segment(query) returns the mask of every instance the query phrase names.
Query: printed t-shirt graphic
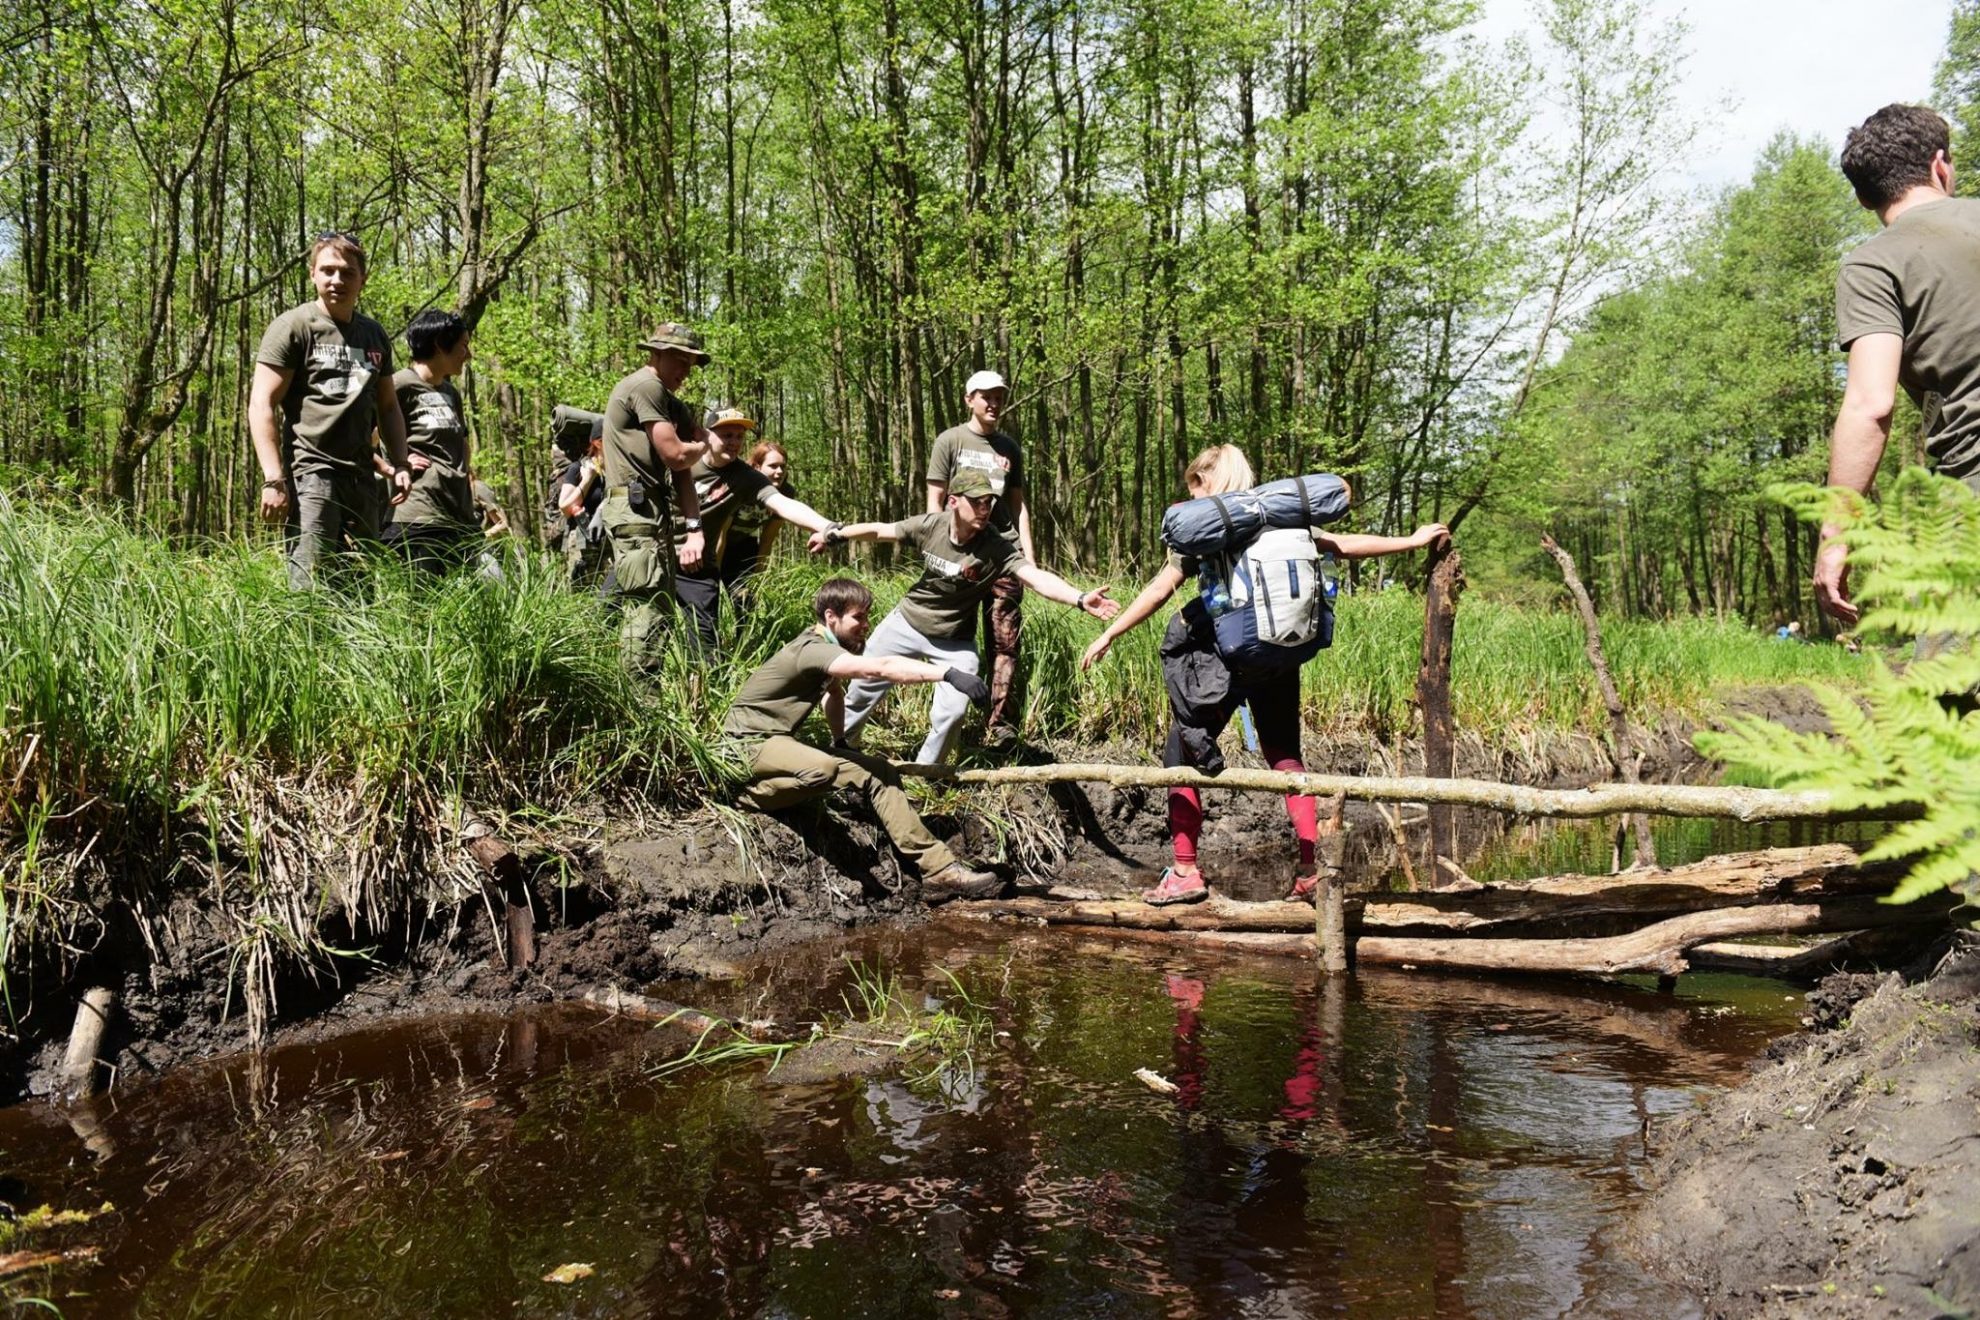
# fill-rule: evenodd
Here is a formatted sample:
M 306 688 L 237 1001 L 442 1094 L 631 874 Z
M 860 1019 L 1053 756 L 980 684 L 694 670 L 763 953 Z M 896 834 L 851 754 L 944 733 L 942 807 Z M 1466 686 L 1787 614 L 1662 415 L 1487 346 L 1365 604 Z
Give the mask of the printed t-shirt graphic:
M 974 638 L 978 604 L 989 593 L 995 580 L 1028 562 L 1010 537 L 992 527 L 986 527 L 966 546 L 956 546 L 951 537 L 951 515 L 947 510 L 900 520 L 892 529 L 923 565 L 923 574 L 902 598 L 897 608 L 907 622 L 926 638 L 964 640 Z
M 461 398 L 451 382 L 428 383 L 411 367 L 398 372 L 393 383 L 407 427 L 408 450 L 427 459 L 427 468 L 417 473 L 407 500 L 394 511 L 393 521 L 405 524 L 448 524 L 472 528 L 477 522 L 467 468 L 467 431 Z
M 951 484 L 956 470 L 971 467 L 983 471 L 990 479 L 992 493 L 1000 497 L 991 525 L 998 530 L 1012 532 L 1015 524 L 1004 498 L 1007 491 L 1025 489 L 1025 481 L 1020 447 L 1014 438 L 1000 429 L 987 437 L 979 434 L 965 422 L 939 434 L 931 448 L 926 480 Z
M 377 379 L 392 372 L 391 344 L 378 323 L 360 312 L 341 325 L 313 301 L 291 309 L 272 321 L 259 345 L 255 361 L 290 373 L 290 383 L 281 402 L 285 462 L 289 472 L 363 471 L 371 466 Z

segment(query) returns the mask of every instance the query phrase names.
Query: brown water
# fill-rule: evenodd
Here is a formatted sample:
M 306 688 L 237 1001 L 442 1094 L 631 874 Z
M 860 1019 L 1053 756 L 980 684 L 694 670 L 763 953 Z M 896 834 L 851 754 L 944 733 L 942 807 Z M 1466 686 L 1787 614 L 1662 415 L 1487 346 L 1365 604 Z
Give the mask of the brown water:
M 1331 983 L 1306 965 L 1044 932 L 1016 937 L 943 924 L 857 940 L 849 952 L 932 1004 L 958 1005 L 951 970 L 989 1019 L 974 1059 L 799 1081 L 759 1063 L 653 1078 L 652 1064 L 680 1051 L 679 1035 L 577 1008 L 393 1026 L 178 1074 L 66 1119 L 41 1105 L 0 1112 L 8 1202 L 117 1209 L 88 1229 L 101 1264 L 56 1275 L 45 1287 L 67 1315 L 1159 1316 L 1670 1316 L 1696 1313 L 1686 1295 L 1647 1278 L 1610 1240 L 1648 1159 L 1647 1125 L 1740 1078 L 1763 1042 L 1791 1026 L 1800 1002 L 1777 984 L 1693 977 L 1674 998 L 1631 986 L 1492 981 L 1371 971 Z M 680 990 L 700 1003 L 794 1024 L 841 1007 L 847 945 L 784 955 L 735 983 Z M 1176 1082 L 1178 1095 L 1157 1095 L 1132 1076 L 1145 1066 Z M 595 1271 L 571 1285 L 541 1279 L 572 1261 Z

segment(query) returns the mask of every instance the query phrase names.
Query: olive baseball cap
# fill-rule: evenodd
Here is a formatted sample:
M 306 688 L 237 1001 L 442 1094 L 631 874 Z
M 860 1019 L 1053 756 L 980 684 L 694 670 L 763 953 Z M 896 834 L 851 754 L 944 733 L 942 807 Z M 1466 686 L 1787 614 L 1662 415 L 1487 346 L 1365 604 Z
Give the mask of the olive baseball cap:
M 988 474 L 979 468 L 963 468 L 956 472 L 948 486 L 948 494 L 978 498 L 994 494 L 994 490 Z
M 737 425 L 748 431 L 756 430 L 758 425 L 739 408 L 727 407 L 712 412 L 705 420 L 706 428 L 713 429 L 725 425 Z
M 711 360 L 700 335 L 685 325 L 675 322 L 666 322 L 660 324 L 649 336 L 640 342 L 639 347 L 655 351 L 669 350 L 681 352 L 695 358 L 703 365 Z

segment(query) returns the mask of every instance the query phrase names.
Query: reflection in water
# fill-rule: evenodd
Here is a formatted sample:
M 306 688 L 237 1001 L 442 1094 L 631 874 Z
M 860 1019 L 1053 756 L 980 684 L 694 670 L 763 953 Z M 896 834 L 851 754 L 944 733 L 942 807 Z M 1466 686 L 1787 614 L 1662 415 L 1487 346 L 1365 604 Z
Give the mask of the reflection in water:
M 1011 943 L 938 930 L 872 936 L 863 949 L 935 1002 L 952 993 L 945 966 L 993 1016 L 996 1036 L 971 1069 L 887 1071 L 791 1085 L 759 1066 L 651 1080 L 645 1066 L 679 1039 L 576 1009 L 382 1029 L 173 1077 L 95 1108 L 78 1128 L 34 1106 L 0 1114 L 0 1148 L 34 1197 L 72 1206 L 115 1202 L 100 1267 L 55 1281 L 66 1314 L 415 1315 L 1232 1315 L 1481 1316 L 1686 1314 L 1691 1306 L 1610 1251 L 1604 1236 L 1634 1192 L 1650 1121 L 1733 1079 L 1792 1007 L 1777 990 L 1750 991 L 1734 1013 L 1719 1009 L 1732 987 L 1703 978 L 1687 999 L 1585 984 L 1515 984 L 1377 973 L 1330 981 L 1299 965 L 1035 934 Z M 792 1023 L 838 1004 L 844 981 L 837 950 L 791 955 L 729 992 Z M 1168 1072 L 1180 1092 L 1158 1097 L 1132 1078 L 1140 1066 Z M 596 1270 L 581 1284 L 545 1284 L 541 1276 L 573 1260 Z

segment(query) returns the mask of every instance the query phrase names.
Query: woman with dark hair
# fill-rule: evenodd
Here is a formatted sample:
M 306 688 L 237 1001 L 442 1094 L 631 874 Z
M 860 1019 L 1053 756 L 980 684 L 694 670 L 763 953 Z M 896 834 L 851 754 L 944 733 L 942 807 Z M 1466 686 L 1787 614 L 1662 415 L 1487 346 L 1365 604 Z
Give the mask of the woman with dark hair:
M 471 358 L 470 337 L 464 321 L 456 313 L 431 310 L 416 315 L 405 333 L 413 364 L 395 375 L 393 384 L 408 431 L 408 467 L 415 477 L 409 495 L 395 510 L 382 539 L 418 568 L 438 575 L 468 563 L 481 541 L 482 521 L 475 504 L 469 471 L 468 436 L 461 396 L 452 382 Z
M 757 502 L 740 507 L 730 522 L 721 565 L 722 580 L 732 590 L 737 588 L 771 552 L 777 534 L 784 522 L 767 505 Z M 794 493 L 787 481 L 787 455 L 781 443 L 765 440 L 756 444 L 749 453 L 747 461 L 782 496 L 794 499 Z

